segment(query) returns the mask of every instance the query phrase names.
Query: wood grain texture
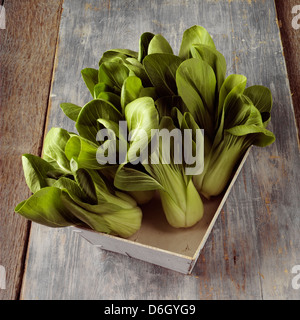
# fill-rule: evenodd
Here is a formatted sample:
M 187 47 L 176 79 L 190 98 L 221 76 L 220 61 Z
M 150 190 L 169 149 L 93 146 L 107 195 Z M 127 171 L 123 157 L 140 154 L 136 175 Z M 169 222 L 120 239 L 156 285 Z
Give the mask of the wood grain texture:
M 298 186 L 300 167 L 299 151 L 292 102 L 273 1 L 206 0 L 201 2 L 191 0 L 157 1 L 102 1 L 90 0 L 90 2 L 65 0 L 60 30 L 60 43 L 56 58 L 56 71 L 51 95 L 52 103 L 48 119 L 48 129 L 54 126 L 61 126 L 69 130 L 74 130 L 73 123 L 64 117 L 58 106 L 63 102 L 71 102 L 82 105 L 91 98 L 80 76 L 80 70 L 85 67 L 96 67 L 103 52 L 109 48 L 124 47 L 137 50 L 139 35 L 145 31 L 164 34 L 177 53 L 183 31 L 194 24 L 204 25 L 212 35 L 219 50 L 224 54 L 228 64 L 228 73 L 244 73 L 248 78 L 248 85 L 262 84 L 271 88 L 274 99 L 274 106 L 270 128 L 277 135 L 276 143 L 264 149 L 254 148 L 246 162 L 218 219 L 191 275 L 184 275 L 118 254 L 99 250 L 69 229 L 52 229 L 35 224 L 32 225 L 21 299 L 28 299 L 299 299 L 300 293 L 291 286 L 292 277 L 291 268 L 299 262 L 299 210 L 300 206 Z
M 13 300 L 19 297 L 28 238 L 29 222 L 18 215 L 14 213 L 14 207 L 29 196 L 30 192 L 26 186 L 22 170 L 21 157 L 22 153 L 31 153 L 39 155 L 41 151 L 43 134 L 51 79 L 54 55 L 60 18 L 61 1 L 57 0 L 50 2 L 42 0 L 37 3 L 32 0 L 28 1 L 5 1 L 6 15 L 6 29 L 0 31 L 0 41 L 1 45 L 0 58 L 0 70 L 1 74 L 0 81 L 0 133 L 1 141 L 0 150 L 1 181 L 0 185 L 1 201 L 0 264 L 6 268 L 6 290 L 0 290 L 0 300 Z
M 276 5 L 278 20 L 278 24 L 280 28 L 281 38 L 282 41 L 284 54 L 286 62 L 289 80 L 292 96 L 293 103 L 295 111 L 295 116 L 298 129 L 298 136 L 300 139 L 300 62 L 300 29 L 295 29 L 292 25 L 292 19 L 297 18 L 295 13 L 292 13 L 292 8 L 297 5 L 300 5 L 299 1 L 295 0 L 275 0 Z M 298 15 L 297 24 L 300 25 L 300 17 L 299 19 L 300 9 L 297 13 Z

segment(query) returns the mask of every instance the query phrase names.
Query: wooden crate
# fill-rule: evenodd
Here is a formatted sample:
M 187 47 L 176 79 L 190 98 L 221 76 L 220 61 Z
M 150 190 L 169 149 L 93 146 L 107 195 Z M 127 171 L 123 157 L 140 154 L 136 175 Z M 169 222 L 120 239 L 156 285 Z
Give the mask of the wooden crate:
M 91 230 L 73 227 L 74 232 L 77 232 L 84 238 L 92 244 L 102 249 L 122 254 L 173 270 L 186 274 L 190 274 L 211 231 L 228 196 L 249 154 L 251 149 L 250 147 L 243 157 L 232 178 L 226 190 L 220 195 L 211 200 L 203 198 L 204 210 L 203 218 L 194 226 L 186 229 L 181 228 L 177 229 L 170 226 L 165 218 L 158 193 L 154 197 L 151 202 L 141 207 L 143 212 L 143 218 L 140 230 L 129 238 L 125 239 L 119 237 L 97 232 Z

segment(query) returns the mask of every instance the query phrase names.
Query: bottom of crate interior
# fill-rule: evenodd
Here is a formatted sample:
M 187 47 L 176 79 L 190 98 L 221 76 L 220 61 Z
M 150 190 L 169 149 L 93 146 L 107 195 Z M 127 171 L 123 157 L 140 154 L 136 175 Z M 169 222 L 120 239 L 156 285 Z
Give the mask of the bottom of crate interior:
M 189 228 L 175 228 L 169 225 L 165 217 L 161 204 L 158 193 L 156 193 L 153 199 L 146 204 L 141 206 L 143 213 L 143 219 L 141 229 L 128 239 L 137 243 L 138 243 L 164 250 L 193 258 L 201 242 L 207 234 L 207 231 L 212 220 L 216 213 L 224 195 L 220 195 L 212 200 L 203 199 L 204 209 L 204 214 L 201 220 L 195 225 Z

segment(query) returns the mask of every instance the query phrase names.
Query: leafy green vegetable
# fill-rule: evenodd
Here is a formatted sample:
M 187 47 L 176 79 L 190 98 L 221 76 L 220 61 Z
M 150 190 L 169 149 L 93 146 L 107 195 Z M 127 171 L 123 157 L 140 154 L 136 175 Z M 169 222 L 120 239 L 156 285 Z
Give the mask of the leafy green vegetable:
M 138 60 L 140 62 L 142 62 L 145 56 L 147 56 L 148 52 L 148 48 L 151 40 L 152 40 L 155 35 L 153 33 L 149 32 L 146 32 L 142 34 L 139 41 L 139 45 Z
M 71 103 L 63 103 L 59 105 L 67 117 L 74 121 L 76 121 L 79 113 L 80 113 L 81 109 L 81 107 Z
M 190 58 L 190 51 L 193 45 L 199 44 L 203 44 L 213 48 L 214 49 L 215 49 L 215 45 L 213 40 L 207 30 L 201 26 L 196 25 L 184 31 L 181 46 L 180 45 L 179 57 L 186 59 Z
M 65 154 L 68 160 L 70 161 L 75 158 L 79 168 L 94 169 L 99 169 L 102 167 L 96 159 L 97 149 L 100 146 L 80 136 L 73 134 L 66 143 L 65 148 Z
M 44 158 L 49 159 L 50 163 L 36 156 L 28 154 L 23 155 L 22 160 L 24 172 L 27 184 L 34 194 L 28 199 L 16 206 L 15 211 L 28 219 L 38 223 L 53 227 L 63 227 L 73 225 L 88 226 L 97 231 L 128 237 L 137 231 L 141 224 L 142 214 L 134 199 L 128 195 L 122 193 L 113 187 L 113 182 L 104 177 L 98 169 L 85 169 L 94 165 L 88 165 L 96 159 L 88 156 L 95 151 L 95 146 L 90 141 L 59 128 L 52 128 L 46 136 L 44 148 Z M 80 150 L 79 154 L 76 150 Z
M 105 100 L 99 99 L 95 99 L 83 106 L 80 112 L 76 121 L 76 128 L 81 136 L 97 144 L 97 133 L 101 128 L 101 124 L 96 119 L 102 118 L 113 121 L 117 122 L 122 119 L 121 113 L 109 102 Z
M 164 146 L 160 139 L 157 152 L 152 153 L 148 156 L 153 160 L 145 162 L 141 162 L 145 171 L 125 167 L 121 165 L 116 173 L 114 183 L 117 188 L 127 191 L 133 191 L 136 187 L 138 181 L 138 190 L 158 190 L 160 195 L 164 212 L 168 222 L 174 227 L 178 228 L 183 227 L 190 227 L 199 221 L 203 215 L 203 204 L 199 194 L 193 184 L 192 177 L 185 174 L 185 166 L 181 164 L 176 164 L 173 157 L 174 153 L 171 152 L 171 163 L 164 158 L 165 154 L 163 151 Z M 176 128 L 171 118 L 167 117 L 163 117 L 160 125 L 160 129 L 167 129 L 170 131 Z M 177 147 L 171 143 L 171 151 Z M 130 129 L 132 122 L 129 122 Z M 158 159 L 152 159 L 156 157 Z
M 217 83 L 217 87 L 218 91 L 219 91 L 225 79 L 226 75 L 226 61 L 224 57 L 220 52 L 213 48 L 209 46 L 203 44 L 199 44 L 197 45 L 193 45 L 190 50 L 191 52 L 191 57 L 201 59 L 209 64 L 213 70 L 215 74 Z
M 148 147 L 148 143 L 151 138 L 151 130 L 158 128 L 159 119 L 157 111 L 155 107 L 153 99 L 149 97 L 143 97 L 135 100 L 128 104 L 125 109 L 125 118 L 127 122 L 129 133 L 133 133 L 129 137 L 130 143 L 131 141 L 127 154 L 127 160 L 134 164 L 137 160 L 143 161 L 143 153 Z
M 145 57 L 143 61 L 144 66 L 153 86 L 154 86 L 158 94 L 162 96 L 176 95 L 177 93 L 175 78 L 176 71 L 180 64 L 184 60 L 172 54 L 162 53 L 154 53 L 156 54 L 151 54 Z
M 103 53 L 97 69 L 86 67 L 80 73 L 93 98 L 82 107 L 72 103 L 62 103 L 60 107 L 67 117 L 74 121 L 77 133 L 71 133 L 62 128 L 51 128 L 45 138 L 42 157 L 26 154 L 21 157 L 26 182 L 33 195 L 16 206 L 15 211 L 30 220 L 52 227 L 62 227 L 74 225 L 128 238 L 141 227 L 142 212 L 138 205 L 147 203 L 151 200 L 155 192 L 159 193 L 165 216 L 170 225 L 177 228 L 194 226 L 204 215 L 204 207 L 200 194 L 209 199 L 222 193 L 228 184 L 241 158 L 251 145 L 266 147 L 275 141 L 275 135 L 266 128 L 271 119 L 272 95 L 269 89 L 261 85 L 247 86 L 247 77 L 239 74 L 227 75 L 226 59 L 217 49 L 211 36 L 204 27 L 195 25 L 183 32 L 179 53 L 175 54 L 170 44 L 163 35 L 146 32 L 140 36 L 138 52 L 125 48 L 112 49 Z
M 275 137 L 273 133 L 266 129 L 260 112 L 249 98 L 242 93 L 245 86 L 245 82 L 242 77 L 238 77 L 240 81 L 234 83 L 237 84 L 229 91 L 227 86 L 227 95 L 224 101 L 219 131 L 211 148 L 205 159 L 205 168 L 202 174 L 194 177 L 194 182 L 200 192 L 208 198 L 218 195 L 224 190 L 230 179 L 236 165 L 248 148 L 252 145 L 263 147 L 267 146 L 275 141 Z M 261 90 L 266 90 L 260 86 L 251 92 L 257 97 L 261 94 Z M 271 102 L 266 108 L 262 108 L 262 112 L 271 112 Z M 225 80 L 224 86 L 227 85 Z
M 59 169 L 66 173 L 71 173 L 70 163 L 66 156 L 64 151 L 66 144 L 70 137 L 70 135 L 65 129 L 59 128 L 51 128 L 46 136 L 44 141 L 43 152 L 43 158 L 48 162 L 53 165 L 55 169 Z
M 140 79 L 141 78 L 139 78 L 135 76 L 131 76 L 124 80 L 124 82 L 121 91 L 121 104 L 123 112 L 124 114 L 124 110 L 126 106 L 126 105 L 138 98 L 140 97 L 141 90 L 143 89 L 142 83 Z
M 64 197 L 68 198 L 69 197 L 58 188 L 54 187 L 46 187 L 37 191 L 28 199 L 22 202 L 16 206 L 15 211 L 30 220 L 47 226 L 54 227 L 63 227 L 73 225 L 77 225 L 79 222 L 64 204 L 63 199 Z
M 94 88 L 95 86 L 98 82 L 98 70 L 91 68 L 86 68 L 81 71 L 81 73 L 82 77 L 85 83 L 93 97 L 94 97 Z
M 168 42 L 162 35 L 158 34 L 151 39 L 151 40 L 148 47 L 148 55 L 156 53 L 166 53 L 173 54 L 173 50 L 169 43 Z
M 100 65 L 99 70 L 99 75 L 98 73 L 99 82 L 101 82 L 113 88 L 116 92 L 120 91 L 124 81 L 128 76 L 129 74 L 129 70 L 124 65 L 117 62 L 104 62 Z
M 214 121 L 215 101 L 216 79 L 215 73 L 208 63 L 203 60 L 192 58 L 181 63 L 176 73 L 176 82 L 178 89 L 178 93 L 188 109 L 198 124 L 200 128 L 204 128 L 209 138 L 212 138 L 214 134 Z
M 53 171 L 54 167 L 49 163 L 41 158 L 30 154 L 24 154 L 22 157 L 22 163 L 26 182 L 31 192 L 34 193 L 41 189 L 42 188 L 48 186 L 47 179 L 47 173 Z
M 245 95 L 250 98 L 250 99 L 256 108 L 260 111 L 262 118 L 264 126 L 265 128 L 269 122 L 271 118 L 271 111 L 273 102 L 272 95 L 270 89 L 260 85 L 255 85 L 245 89 L 244 94 Z

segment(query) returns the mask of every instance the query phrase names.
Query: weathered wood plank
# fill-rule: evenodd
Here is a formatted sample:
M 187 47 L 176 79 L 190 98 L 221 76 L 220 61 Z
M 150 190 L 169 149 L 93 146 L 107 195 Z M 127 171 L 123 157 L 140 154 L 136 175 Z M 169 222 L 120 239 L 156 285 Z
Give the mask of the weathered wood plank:
M 277 139 L 276 143 L 270 147 L 264 149 L 254 148 L 244 168 L 242 176 L 237 182 L 233 191 L 224 208 L 224 212 L 231 215 L 224 220 L 228 224 L 226 230 L 232 239 L 230 243 L 225 237 L 224 246 L 224 256 L 228 258 L 228 263 L 230 267 L 224 268 L 232 278 L 236 285 L 237 290 L 251 298 L 248 288 L 249 281 L 256 281 L 256 288 L 261 287 L 261 298 L 272 299 L 290 297 L 299 297 L 299 293 L 291 288 L 291 267 L 298 263 L 299 249 L 298 231 L 299 227 L 299 205 L 297 185 L 297 175 L 299 178 L 299 153 L 296 129 L 293 125 L 294 119 L 285 66 L 280 43 L 277 39 L 278 33 L 270 6 L 263 10 L 254 5 L 250 6 L 244 2 L 232 1 L 230 5 L 232 20 L 232 35 L 235 47 L 234 51 L 236 72 L 248 75 L 248 85 L 257 84 L 262 84 L 271 88 L 274 100 L 274 108 L 270 128 L 275 132 Z M 237 278 L 236 270 L 246 275 L 243 281 L 236 282 Z M 256 268 L 249 260 L 256 260 Z M 236 232 L 243 233 L 235 237 Z M 233 244 L 227 247 L 229 243 Z
M 299 250 L 298 234 L 299 226 L 299 198 L 296 193 L 300 166 L 296 130 L 286 70 L 276 19 L 274 2 L 270 0 L 261 2 L 247 1 L 180 1 L 91 1 L 87 4 L 82 1 L 65 1 L 60 31 L 60 44 L 57 56 L 57 65 L 52 92 L 52 104 L 48 120 L 48 129 L 53 126 L 60 126 L 73 131 L 73 124 L 65 118 L 59 108 L 59 103 L 67 101 L 82 105 L 89 100 L 89 94 L 80 78 L 80 70 L 85 67 L 96 67 L 101 54 L 109 48 L 122 47 L 137 49 L 139 35 L 145 31 L 164 34 L 176 51 L 178 51 L 182 32 L 191 25 L 200 24 L 207 28 L 214 38 L 217 47 L 226 57 L 229 73 L 239 72 L 247 75 L 250 84 L 263 84 L 271 88 L 274 98 L 274 108 L 270 127 L 278 137 L 276 143 L 265 149 L 254 148 L 244 166 L 202 252 L 191 276 L 182 275 L 156 266 L 121 255 L 99 250 L 67 229 L 56 230 L 33 224 L 30 238 L 27 265 L 22 291 L 22 299 L 227 299 L 299 299 L 299 292 L 291 288 L 291 266 L 298 264 Z
M 298 136 L 300 139 L 300 63 L 299 65 L 300 57 L 300 30 L 297 25 L 300 25 L 299 9 L 293 13 L 292 11 L 295 6 L 299 6 L 299 1 L 295 0 L 275 0 L 276 5 L 278 20 L 278 24 L 280 28 L 281 38 L 283 46 L 283 50 L 286 62 L 293 103 L 295 111 L 295 116 L 298 129 Z
M 291 288 L 291 269 L 294 265 L 299 263 L 299 246 L 300 214 L 299 192 L 297 187 L 300 171 L 299 150 L 297 142 L 297 131 L 294 125 L 294 116 L 287 75 L 280 42 L 276 41 L 279 35 L 274 23 L 274 16 L 269 8 L 264 12 L 260 10 L 250 10 L 247 4 L 240 4 L 235 6 L 232 2 L 232 13 L 237 18 L 233 20 L 233 30 L 240 30 L 235 38 L 241 40 L 236 52 L 238 72 L 247 74 L 247 70 L 253 70 L 249 75 L 249 85 L 256 83 L 267 85 L 272 91 L 274 102 L 271 129 L 276 135 L 276 143 L 269 148 L 262 150 L 257 149 L 252 155 L 252 174 L 246 175 L 246 181 L 250 182 L 253 177 L 255 182 L 247 191 L 247 198 L 257 199 L 251 203 L 257 242 L 258 268 L 261 282 L 262 294 L 263 299 L 273 299 L 287 297 L 300 297 L 300 293 Z M 252 17 L 250 21 L 245 16 Z
M 45 121 L 55 48 L 57 39 L 60 18 L 61 0 L 56 0 L 49 3 L 43 0 L 38 3 L 31 1 L 5 1 L 6 15 L 6 29 L 0 30 L 0 41 L 1 45 L 0 58 L 0 133 L 1 141 L 0 150 L 1 180 L 0 184 L 1 204 L 1 212 L 0 237 L 1 251 L 0 264 L 6 268 L 6 290 L 0 290 L 0 300 L 9 300 L 18 299 L 20 290 L 28 238 L 29 222 L 18 215 L 14 214 L 14 207 L 30 195 L 30 191 L 26 188 L 22 169 L 21 156 L 24 153 L 40 154 L 42 145 L 43 130 Z

